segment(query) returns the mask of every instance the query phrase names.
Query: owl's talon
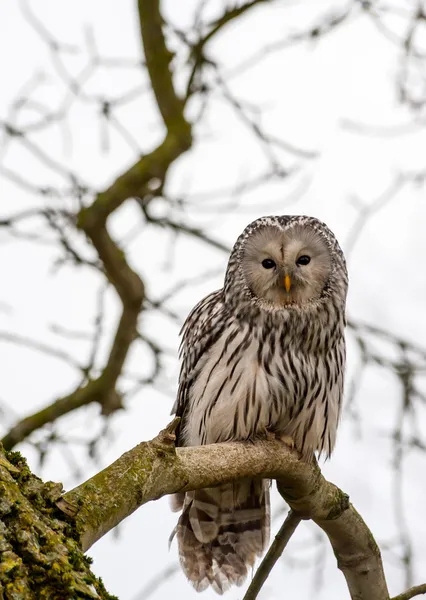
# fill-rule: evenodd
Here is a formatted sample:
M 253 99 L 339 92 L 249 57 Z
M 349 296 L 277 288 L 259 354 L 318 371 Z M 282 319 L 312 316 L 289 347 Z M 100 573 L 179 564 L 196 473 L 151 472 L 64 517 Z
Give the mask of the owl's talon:
M 265 433 L 265 437 L 267 441 L 276 441 L 277 438 L 275 433 L 273 433 L 268 430 L 266 430 Z
M 295 444 L 294 440 L 291 436 L 287 435 L 282 435 L 266 430 L 265 433 L 265 437 L 267 441 L 277 441 L 277 440 L 281 441 L 286 444 L 289 448 L 293 450 L 295 448 Z
M 291 436 L 285 435 L 281 435 L 276 437 L 292 450 L 296 449 L 295 448 L 295 444 L 294 440 Z

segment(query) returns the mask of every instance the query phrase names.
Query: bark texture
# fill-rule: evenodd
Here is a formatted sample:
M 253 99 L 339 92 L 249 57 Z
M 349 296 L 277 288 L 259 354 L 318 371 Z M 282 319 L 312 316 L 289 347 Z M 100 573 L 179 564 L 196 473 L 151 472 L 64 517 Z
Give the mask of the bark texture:
M 116 598 L 107 593 L 100 579 L 96 578 L 90 570 L 90 559 L 84 556 L 79 543 L 74 523 L 61 512 L 55 504 L 63 491 L 61 484 L 49 482 L 45 483 L 31 473 L 25 461 L 18 452 L 5 453 L 0 447 L 0 600 L 70 600 L 87 599 L 112 600 Z

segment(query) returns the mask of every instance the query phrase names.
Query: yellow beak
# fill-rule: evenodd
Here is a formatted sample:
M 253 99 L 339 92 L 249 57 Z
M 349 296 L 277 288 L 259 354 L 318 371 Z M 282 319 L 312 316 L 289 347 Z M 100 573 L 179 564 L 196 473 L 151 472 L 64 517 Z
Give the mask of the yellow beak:
M 291 288 L 291 279 L 289 275 L 287 273 L 284 278 L 284 284 L 286 292 L 289 293 Z

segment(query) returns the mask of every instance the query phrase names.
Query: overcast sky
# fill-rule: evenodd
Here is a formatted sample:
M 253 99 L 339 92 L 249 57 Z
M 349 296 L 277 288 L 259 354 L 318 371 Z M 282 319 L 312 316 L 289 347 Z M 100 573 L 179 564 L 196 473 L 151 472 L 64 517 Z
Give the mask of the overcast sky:
M 426 207 L 424 186 L 407 183 L 369 219 L 354 243 L 353 230 L 357 220 L 356 200 L 370 206 L 393 186 L 399 174 L 425 170 L 425 132 L 419 127 L 414 133 L 382 137 L 361 135 L 347 128 L 350 120 L 384 127 L 409 122 L 410 113 L 398 104 L 395 85 L 400 63 L 397 48 L 378 32 L 370 20 L 360 17 L 319 43 L 304 43 L 269 55 L 255 66 L 232 78 L 232 93 L 264 111 L 262 125 L 276 136 L 318 156 L 306 160 L 289 153 L 280 153 L 281 164 L 294 173 L 284 182 L 267 183 L 246 196 L 232 213 L 222 209 L 231 199 L 224 191 L 262 172 L 265 162 L 259 146 L 229 106 L 219 96 L 210 104 L 197 130 L 195 148 L 180 159 L 171 172 L 166 192 L 173 197 L 189 194 L 188 223 L 207 226 L 211 236 L 231 246 L 248 222 L 264 214 L 310 214 L 327 222 L 349 254 L 350 289 L 347 306 L 350 317 L 382 327 L 421 345 L 426 338 L 425 299 Z M 53 324 L 80 331 L 91 331 L 100 281 L 90 269 L 51 269 L 59 254 L 55 247 L 12 238 L 0 231 L 1 254 L 0 332 L 10 331 L 60 347 L 79 359 L 87 354 L 85 342 L 61 339 L 48 328 Z M 323 473 L 346 492 L 379 541 L 391 545 L 400 536 L 393 501 L 392 448 L 387 435 L 399 418 L 400 392 L 398 380 L 384 369 L 367 368 L 360 383 L 356 401 L 361 427 L 346 417 L 342 424 L 335 453 Z M 168 422 L 177 376 L 178 327 L 150 314 L 142 317 L 144 330 L 171 351 L 160 388 L 141 390 L 111 422 L 110 436 L 102 442 L 98 467 L 89 460 L 82 440 L 95 436 L 101 425 L 98 407 L 90 406 L 59 422 L 58 429 L 76 442 L 71 451 L 61 447 L 49 454 L 41 470 L 34 450 L 27 444 L 21 445 L 33 469 L 45 479 L 61 480 L 68 489 L 142 440 L 151 438 Z M 33 138 L 48 152 L 99 190 L 131 164 L 136 148 L 147 152 L 164 134 L 150 94 L 145 94 L 118 112 L 122 125 L 131 131 L 131 143 L 114 130 L 101 128 L 95 104 L 75 102 L 65 128 L 56 127 Z M 134 600 L 152 576 L 177 562 L 176 544 L 168 552 L 168 537 L 176 522 L 165 498 L 140 509 L 90 550 L 95 572 L 102 577 L 109 591 L 123 600 Z M 134 238 L 128 249 L 132 265 L 147 282 L 150 295 L 157 296 L 180 279 L 216 270 L 217 276 L 176 296 L 169 305 L 183 318 L 203 294 L 221 286 L 228 255 L 183 239 L 173 250 L 165 234 L 150 228 L 137 235 L 141 216 L 134 205 L 127 204 L 113 217 L 112 230 L 118 239 L 131 232 Z M 55 38 L 74 45 L 84 45 L 84 32 L 91 26 L 100 55 L 138 59 L 141 55 L 134 2 L 75 1 L 71 3 L 33 0 L 29 5 Z M 36 93 L 37 100 L 51 107 L 59 106 L 67 90 L 59 81 L 47 46 L 20 11 L 20 2 L 0 3 L 0 22 L 5 23 L 0 38 L 1 70 L 0 119 L 10 119 L 9 109 L 19 90 L 39 71 L 46 74 Z M 78 381 L 78 373 L 66 364 L 12 344 L 0 343 L 1 377 L 0 400 L 7 409 L 2 417 L 3 431 L 18 418 L 69 392 Z M 260 596 L 272 600 L 285 597 L 339 599 L 349 596 L 331 550 L 314 539 L 318 530 L 309 523 L 300 527 Z M 345 2 L 280 2 L 258 8 L 224 32 L 210 48 L 210 55 L 230 72 L 259 49 L 308 25 L 317 15 L 344 8 Z M 404 512 L 414 551 L 413 585 L 425 578 L 426 530 L 424 515 L 426 455 L 411 451 L 404 465 Z M 0 163 L 39 185 L 59 183 L 58 177 L 15 142 L 6 146 L 1 141 Z M 127 69 L 99 69 L 87 83 L 87 93 L 113 97 L 146 82 L 146 76 L 130 65 Z M 2 178 L 0 217 L 43 201 Z M 179 571 L 152 594 L 153 600 L 198 597 Z M 395 546 L 383 552 L 391 595 L 401 592 L 406 582 L 397 558 L 400 548 Z M 179 3 L 165 2 L 165 15 L 180 29 L 188 25 L 198 3 L 194 0 Z M 107 294 L 103 352 L 107 351 L 119 308 L 113 293 Z M 131 373 L 145 373 L 147 356 L 135 348 L 127 363 Z M 70 72 L 79 73 L 85 58 L 69 54 L 64 59 Z M 355 373 L 358 357 L 353 340 L 349 340 L 348 377 Z M 419 406 L 415 415 L 420 431 L 426 423 L 426 409 Z M 404 31 L 404 19 L 388 21 L 395 31 Z M 224 3 L 212 0 L 207 7 L 212 16 Z M 243 598 L 243 589 L 228 593 L 229 600 Z M 274 509 L 282 508 L 282 500 L 273 494 Z M 214 199 L 199 194 L 219 190 Z M 212 591 L 202 595 L 207 600 L 216 597 Z M 305 566 L 320 563 L 319 571 Z M 29 110 L 22 119 L 35 118 Z M 156 211 L 167 210 L 159 201 Z M 378 350 L 392 353 L 384 344 Z

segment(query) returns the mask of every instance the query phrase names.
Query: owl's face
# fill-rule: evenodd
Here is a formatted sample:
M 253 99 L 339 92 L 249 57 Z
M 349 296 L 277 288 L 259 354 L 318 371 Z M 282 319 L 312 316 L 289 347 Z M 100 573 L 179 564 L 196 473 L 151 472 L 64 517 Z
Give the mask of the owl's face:
M 256 231 L 246 240 L 243 251 L 241 266 L 246 283 L 255 296 L 277 306 L 305 303 L 319 298 L 330 275 L 332 267 L 331 254 L 326 242 L 321 234 L 309 227 L 297 225 L 284 230 L 273 225 L 263 227 Z

